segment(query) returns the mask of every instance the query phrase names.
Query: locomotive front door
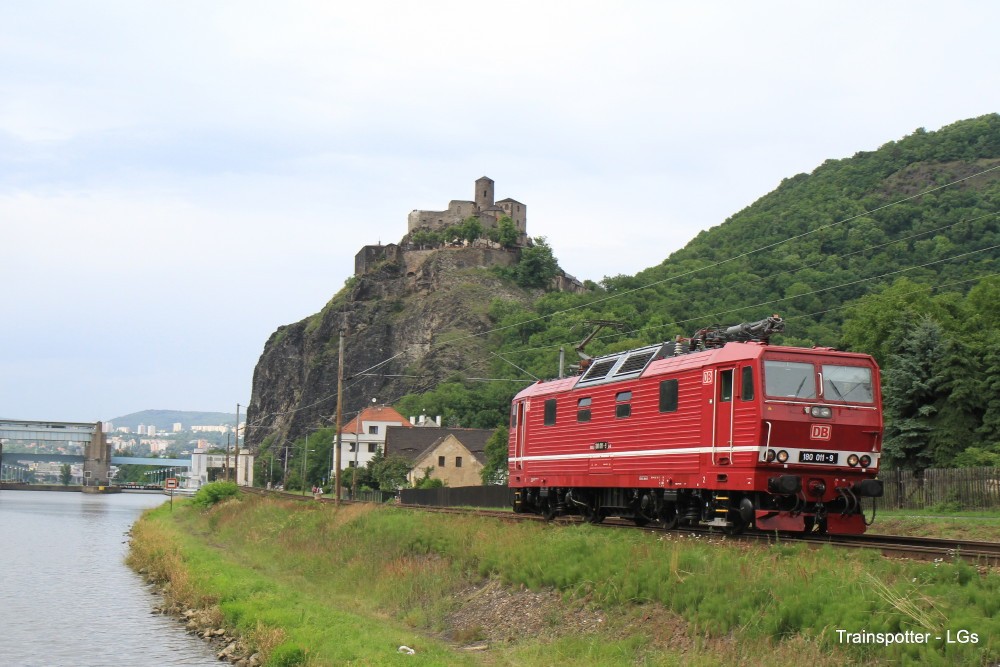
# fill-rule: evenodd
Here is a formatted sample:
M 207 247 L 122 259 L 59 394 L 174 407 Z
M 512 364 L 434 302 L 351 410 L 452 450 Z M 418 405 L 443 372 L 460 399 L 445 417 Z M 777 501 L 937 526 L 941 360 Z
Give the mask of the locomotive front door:
M 712 463 L 718 465 L 730 464 L 732 456 L 734 415 L 735 410 L 734 395 L 735 368 L 716 370 L 713 410 L 714 414 L 714 420 L 712 450 Z

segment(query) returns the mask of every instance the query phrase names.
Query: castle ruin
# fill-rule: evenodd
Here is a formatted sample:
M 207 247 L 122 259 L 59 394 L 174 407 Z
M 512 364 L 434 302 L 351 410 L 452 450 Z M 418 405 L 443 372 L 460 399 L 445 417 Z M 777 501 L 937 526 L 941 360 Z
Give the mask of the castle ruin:
M 510 217 L 518 232 L 518 245 L 527 246 L 526 219 L 526 205 L 509 197 L 498 202 L 494 202 L 494 180 L 484 176 L 475 181 L 474 200 L 450 200 L 447 210 L 440 211 L 412 210 L 408 217 L 408 234 L 420 229 L 437 230 L 461 224 L 469 217 L 477 217 L 484 230 L 496 227 L 500 219 L 505 216 Z
M 510 217 L 518 233 L 515 252 L 529 244 L 526 228 L 526 205 L 511 198 L 494 202 L 494 181 L 485 176 L 475 180 L 474 200 L 451 200 L 446 211 L 412 210 L 408 217 L 408 235 L 419 230 L 437 231 L 464 223 L 470 217 L 477 217 L 484 230 L 495 228 L 503 217 Z M 355 275 L 363 275 L 386 263 L 403 266 L 417 261 L 425 252 L 410 244 L 405 237 L 401 244 L 375 245 L 364 246 L 355 257 Z M 476 242 L 486 264 L 515 262 L 519 254 L 511 255 L 496 244 L 483 240 Z

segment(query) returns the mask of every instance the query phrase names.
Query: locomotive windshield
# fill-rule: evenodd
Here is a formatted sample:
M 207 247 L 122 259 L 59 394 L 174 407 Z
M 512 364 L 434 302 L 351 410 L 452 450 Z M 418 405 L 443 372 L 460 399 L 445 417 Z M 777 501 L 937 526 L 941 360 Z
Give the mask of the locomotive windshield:
M 765 374 L 765 390 L 768 395 L 778 397 L 807 399 L 816 398 L 815 373 L 813 364 L 785 361 L 768 360 L 764 362 Z
M 765 360 L 764 364 L 765 376 L 764 381 L 766 394 L 773 397 L 800 399 L 815 399 L 817 395 L 817 368 L 811 363 L 774 360 Z M 832 402 L 859 403 L 872 403 L 874 399 L 872 372 L 870 367 L 823 364 L 818 367 L 822 378 L 822 398 Z
M 832 401 L 842 401 L 854 403 L 872 403 L 874 399 L 871 368 L 851 366 L 822 365 L 823 393 L 825 398 Z

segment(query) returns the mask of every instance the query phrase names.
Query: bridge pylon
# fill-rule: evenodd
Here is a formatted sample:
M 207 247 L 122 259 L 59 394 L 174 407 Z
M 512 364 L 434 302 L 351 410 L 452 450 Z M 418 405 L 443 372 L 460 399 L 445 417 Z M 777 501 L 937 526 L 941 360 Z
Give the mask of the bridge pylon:
M 102 429 L 101 421 L 95 423 L 93 436 L 86 446 L 83 467 L 83 486 L 108 486 L 110 482 L 109 476 L 111 461 L 111 450 Z

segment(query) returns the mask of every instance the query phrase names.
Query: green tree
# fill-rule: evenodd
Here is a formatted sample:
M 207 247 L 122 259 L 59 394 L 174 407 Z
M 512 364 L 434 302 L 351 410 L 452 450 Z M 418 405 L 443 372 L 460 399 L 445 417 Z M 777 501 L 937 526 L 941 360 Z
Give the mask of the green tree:
M 461 227 L 461 237 L 470 243 L 483 236 L 483 228 L 481 223 L 478 218 L 474 216 L 466 218 Z
M 64 486 L 68 486 L 71 480 L 72 476 L 71 468 L 70 464 L 63 464 L 60 468 L 60 481 Z
M 932 430 L 930 437 L 933 467 L 953 467 L 961 464 L 958 455 L 965 449 L 976 444 L 978 431 L 983 421 L 983 414 L 985 406 L 983 380 L 981 375 L 982 353 L 976 349 L 973 339 L 944 338 L 935 370 L 940 380 L 936 388 L 936 413 L 932 418 Z
M 938 412 L 938 391 L 943 379 L 938 368 L 939 359 L 944 348 L 940 326 L 929 318 L 924 318 L 902 342 L 897 353 L 890 357 L 890 368 L 884 373 L 883 399 L 886 422 L 883 451 L 889 466 L 922 471 L 933 463 L 932 433 L 934 419 Z
M 402 457 L 394 455 L 386 457 L 381 447 L 367 464 L 375 488 L 385 491 L 395 491 L 408 485 L 407 476 L 411 469 L 410 462 Z
M 441 242 L 441 235 L 431 230 L 425 230 L 421 229 L 413 232 L 410 236 L 410 242 L 417 246 L 418 248 L 433 247 L 439 245 Z
M 496 241 L 500 243 L 502 247 L 510 249 L 517 245 L 519 234 L 516 226 L 512 219 L 508 216 L 502 216 L 498 222 L 497 227 L 497 234 Z
M 480 473 L 483 485 L 503 485 L 507 483 L 508 475 L 508 441 L 509 431 L 505 426 L 496 430 L 486 443 L 484 450 L 486 461 Z
M 376 487 L 369 466 L 364 466 L 354 467 L 350 466 L 341 471 L 341 481 L 343 489 L 351 489 L 355 488 L 359 491 L 370 490 Z
M 551 248 L 544 237 L 535 237 L 534 246 L 523 249 L 519 263 L 515 267 L 514 277 L 516 282 L 523 287 L 530 288 L 545 288 L 549 286 L 550 282 L 558 273 L 558 264 Z

